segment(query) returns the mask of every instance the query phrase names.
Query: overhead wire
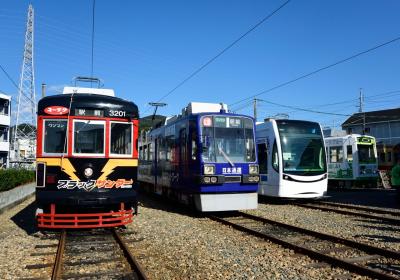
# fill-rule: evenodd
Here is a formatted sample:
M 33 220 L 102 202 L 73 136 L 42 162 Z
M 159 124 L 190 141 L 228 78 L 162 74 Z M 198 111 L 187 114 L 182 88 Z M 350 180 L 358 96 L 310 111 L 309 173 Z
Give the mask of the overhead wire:
M 3 72 L 11 83 L 18 89 L 19 89 L 19 86 L 17 84 L 12 78 L 9 74 L 0 63 L 0 67 Z
M 93 0 L 92 11 L 92 26 L 91 47 L 91 76 L 93 79 L 93 75 L 94 57 L 94 45 L 95 27 L 95 4 L 96 0 Z M 92 86 L 92 83 L 91 84 Z
M 348 114 L 342 114 L 329 112 L 325 112 L 313 110 L 303 108 L 287 105 L 277 103 L 260 99 L 258 99 L 258 101 L 271 104 L 277 106 L 278 106 L 286 108 L 295 109 L 301 111 L 311 112 L 314 113 L 330 115 L 343 116 L 352 116 Z
M 272 12 L 266 16 L 253 26 L 240 36 L 210 59 L 205 63 L 198 68 L 169 91 L 165 94 L 159 99 L 156 101 L 159 102 L 166 98 L 191 79 L 222 55 L 253 31 L 262 24 L 269 19 L 285 6 L 292 0 L 287 0 Z
M 258 93 L 246 98 L 240 100 L 229 105 L 230 106 L 232 106 L 243 102 L 249 99 L 250 99 L 263 95 L 272 91 L 283 87 L 293 83 L 311 76 L 328 69 L 338 65 L 354 59 L 360 56 L 378 49 L 398 41 L 400 40 L 400 36 L 393 39 L 380 44 L 366 50 L 357 53 L 346 58 L 340 60 L 336 62 L 312 71 L 306 74 L 304 74 L 298 77 L 282 83 L 275 86 L 266 90 L 264 90 Z

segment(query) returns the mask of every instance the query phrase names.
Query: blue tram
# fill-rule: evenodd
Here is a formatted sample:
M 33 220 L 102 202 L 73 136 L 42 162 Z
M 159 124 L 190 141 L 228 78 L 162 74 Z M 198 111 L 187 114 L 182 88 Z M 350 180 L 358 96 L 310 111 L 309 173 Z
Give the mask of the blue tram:
M 255 128 L 253 118 L 239 114 L 226 113 L 226 105 L 222 104 L 199 103 L 191 102 L 183 111 L 182 115 L 177 116 L 167 119 L 164 124 L 141 135 L 139 145 L 139 178 L 140 186 L 156 193 L 195 207 L 199 211 L 205 212 L 212 211 L 224 211 L 257 208 L 257 194 L 259 178 L 259 171 L 254 134 Z

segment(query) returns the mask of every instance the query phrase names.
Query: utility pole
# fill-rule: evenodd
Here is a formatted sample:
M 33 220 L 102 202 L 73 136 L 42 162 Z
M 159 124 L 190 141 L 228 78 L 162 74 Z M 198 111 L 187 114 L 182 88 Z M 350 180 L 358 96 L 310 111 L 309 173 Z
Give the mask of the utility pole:
M 257 100 L 255 97 L 253 100 L 253 110 L 255 122 L 257 122 Z
M 363 112 L 364 102 L 364 97 L 363 95 L 362 88 L 358 89 L 360 90 L 359 93 L 359 111 L 360 113 Z
M 23 60 L 20 79 L 19 88 L 16 120 L 14 132 L 13 146 L 15 161 L 21 161 L 19 147 L 20 143 L 25 146 L 25 150 L 27 153 L 23 156 L 25 157 L 33 159 L 35 155 L 36 147 L 36 103 L 34 71 L 34 8 L 29 4 L 26 28 Z
M 366 115 L 365 117 L 364 106 L 364 96 L 362 90 L 362 88 L 360 88 L 359 95 L 359 113 L 362 113 L 363 115 L 363 119 L 362 134 L 365 135 Z
M 263 101 L 260 99 L 254 98 L 253 101 L 253 114 L 255 121 L 256 123 L 257 121 L 257 102 L 259 101 Z

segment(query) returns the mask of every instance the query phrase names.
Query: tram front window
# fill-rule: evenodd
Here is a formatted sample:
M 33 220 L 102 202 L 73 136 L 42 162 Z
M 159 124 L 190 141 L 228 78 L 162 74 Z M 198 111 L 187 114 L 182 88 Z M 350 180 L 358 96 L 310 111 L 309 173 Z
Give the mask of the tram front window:
M 376 159 L 374 151 L 374 146 L 372 145 L 359 145 L 361 144 L 357 145 L 358 150 L 359 162 L 362 163 L 375 163 L 376 161 Z
M 64 148 L 64 152 L 66 152 L 67 143 L 66 142 L 66 136 L 67 120 L 44 120 L 44 153 L 62 153 Z
M 232 164 L 236 162 L 255 162 L 255 146 L 253 134 L 253 123 L 251 119 L 239 117 L 211 116 L 206 116 L 201 119 L 202 131 L 202 158 L 204 162 L 228 163 Z
M 111 153 L 113 154 L 124 155 L 131 155 L 132 151 L 132 125 L 129 123 L 111 123 Z
M 283 171 L 288 174 L 299 175 L 319 175 L 326 172 L 326 162 L 325 149 L 323 144 L 323 140 L 320 128 L 318 124 L 309 122 L 281 120 L 277 122 L 281 143 L 283 163 Z
M 104 154 L 104 137 L 105 123 L 102 121 L 84 121 L 78 120 L 80 121 L 74 121 L 74 153 L 87 154 Z

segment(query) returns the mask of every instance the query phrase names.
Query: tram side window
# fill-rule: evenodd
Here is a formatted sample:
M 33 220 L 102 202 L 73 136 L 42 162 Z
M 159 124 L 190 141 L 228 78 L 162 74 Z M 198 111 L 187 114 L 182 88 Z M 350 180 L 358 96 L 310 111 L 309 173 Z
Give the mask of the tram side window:
M 148 152 L 147 145 L 144 145 L 143 148 L 143 153 L 142 157 L 144 160 L 148 160 Z
M 104 141 L 105 123 L 102 121 L 92 121 L 74 121 L 74 153 L 91 154 L 104 154 Z
M 131 155 L 132 153 L 132 125 L 129 123 L 111 123 L 111 154 L 127 155 Z
M 157 151 L 158 153 L 157 158 L 157 162 L 159 162 L 166 159 L 166 146 L 165 139 L 163 138 L 158 138 L 157 141 Z
M 152 143 L 149 143 L 148 146 L 148 155 L 147 159 L 149 160 L 153 160 L 153 147 Z
M 272 165 L 275 171 L 279 172 L 279 159 L 277 145 L 275 140 L 273 147 L 272 156 Z
M 139 159 L 144 159 L 143 156 L 143 147 L 141 147 L 143 146 L 139 147 Z
M 378 154 L 380 155 L 379 156 L 380 162 L 383 162 L 381 163 L 385 162 L 385 154 L 386 153 L 382 152 Z
M 197 143 L 198 139 L 196 131 L 192 131 L 191 136 L 191 158 L 193 161 L 197 160 Z
M 247 162 L 253 162 L 256 160 L 255 155 L 255 149 L 254 136 L 253 125 L 253 121 L 249 119 L 244 119 L 244 128 L 245 136 L 246 154 L 246 158 Z
M 165 140 L 166 142 L 166 161 L 172 161 L 172 153 L 174 141 L 173 136 L 167 136 Z
M 332 163 L 338 163 L 343 161 L 343 150 L 342 146 L 335 146 L 337 147 L 332 146 L 331 148 L 330 146 L 330 152 L 329 156 L 331 164 Z
M 349 161 L 353 161 L 353 156 L 352 147 L 351 145 L 347 145 L 347 160 Z
M 260 174 L 268 174 L 268 158 L 267 149 L 267 145 L 266 143 L 262 143 L 257 145 L 258 149 L 258 158 L 259 162 Z
M 67 126 L 67 120 L 44 120 L 44 145 L 43 149 L 44 153 L 62 153 L 64 146 L 64 151 L 66 154 L 67 143 L 65 143 L 66 132 Z

